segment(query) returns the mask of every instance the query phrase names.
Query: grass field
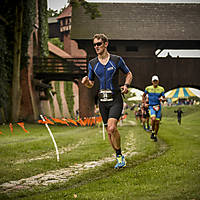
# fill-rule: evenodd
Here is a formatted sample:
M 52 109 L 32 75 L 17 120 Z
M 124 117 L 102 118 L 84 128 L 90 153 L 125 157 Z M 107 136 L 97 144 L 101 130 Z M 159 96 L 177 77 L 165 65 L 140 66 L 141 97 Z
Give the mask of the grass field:
M 127 167 L 120 170 L 114 170 L 115 160 L 114 154 L 106 136 L 106 140 L 102 140 L 102 129 L 97 127 L 72 127 L 49 125 L 52 131 L 56 140 L 60 154 L 60 162 L 56 162 L 56 156 L 53 144 L 45 126 L 37 124 L 25 124 L 25 128 L 30 132 L 26 134 L 19 125 L 14 125 L 12 134 L 8 125 L 0 125 L 0 130 L 3 134 L 0 135 L 0 199 L 35 199 L 39 200 L 48 199 L 58 200 L 58 199 L 125 200 L 200 200 L 200 106 L 182 106 L 184 112 L 181 126 L 178 125 L 174 111 L 178 107 L 167 107 L 163 109 L 163 115 L 157 144 L 150 139 L 150 133 L 144 131 L 137 121 L 135 126 L 130 122 L 135 121 L 133 114 L 129 113 L 128 118 L 119 129 L 122 141 L 122 150 L 126 153 Z

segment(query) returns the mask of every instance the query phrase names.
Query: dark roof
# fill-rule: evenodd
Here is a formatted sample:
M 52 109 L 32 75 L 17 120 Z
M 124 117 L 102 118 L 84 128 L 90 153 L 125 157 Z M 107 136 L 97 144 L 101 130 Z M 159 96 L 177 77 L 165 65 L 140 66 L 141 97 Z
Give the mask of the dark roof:
M 179 4 L 137 3 L 99 3 L 99 9 L 102 15 L 102 16 L 91 21 L 89 14 L 84 14 L 85 12 L 82 7 L 77 8 L 73 8 L 72 15 L 72 21 L 71 38 L 79 40 L 82 39 L 91 39 L 95 33 L 105 33 L 110 39 L 117 40 L 200 40 L 200 4 Z

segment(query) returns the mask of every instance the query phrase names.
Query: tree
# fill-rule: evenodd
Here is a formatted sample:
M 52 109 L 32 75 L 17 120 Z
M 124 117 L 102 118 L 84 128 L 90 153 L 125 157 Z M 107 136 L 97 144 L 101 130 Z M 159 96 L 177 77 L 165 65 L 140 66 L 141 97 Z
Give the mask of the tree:
M 20 85 L 20 77 L 21 57 L 21 46 L 22 40 L 23 20 L 23 8 L 24 8 L 23 4 L 23 0 L 19 0 L 18 2 L 18 6 L 17 4 L 15 10 L 16 21 L 15 19 L 14 34 L 14 46 L 13 63 L 13 67 L 12 86 L 12 92 L 11 90 L 12 97 L 11 121 L 17 121 L 19 116 L 21 99 L 21 95 L 22 93 Z
M 56 46 L 63 50 L 64 50 L 64 42 L 61 42 L 59 38 L 50 38 L 49 41 Z
M 59 10 L 54 10 L 50 8 L 49 8 L 47 12 L 48 12 L 48 17 L 57 17 L 58 16 L 60 12 L 57 11 Z
M 88 1 L 82 0 L 68 0 L 68 3 L 62 8 L 58 11 L 59 10 L 54 10 L 50 8 L 48 10 L 48 17 L 55 17 L 59 16 L 68 5 L 69 4 L 73 5 L 71 6 L 73 7 L 77 7 L 81 6 L 85 9 L 85 13 L 88 14 L 90 14 L 91 19 L 95 19 L 96 17 L 100 17 L 101 15 L 98 9 L 98 4 L 91 3 L 93 4 L 86 2 Z
M 1 55 L 1 62 L 0 79 L 1 77 L 0 86 L 1 95 L 0 100 L 1 114 L 3 117 L 3 111 L 7 121 L 18 121 L 19 119 L 21 99 L 22 95 L 21 82 L 21 69 L 28 66 L 28 49 L 30 38 L 32 32 L 35 19 L 35 1 L 29 0 L 20 0 L 11 4 L 9 0 L 1 0 L 3 1 L 0 7 L 0 18 L 1 32 L 0 36 L 1 46 L 0 57 Z M 3 12 L 6 10 L 8 12 Z
M 73 7 L 77 7 L 82 6 L 85 10 L 85 14 L 90 14 L 91 19 L 95 19 L 96 17 L 100 17 L 101 15 L 100 11 L 98 9 L 98 4 L 91 3 L 93 4 L 86 2 L 88 1 L 82 0 L 69 0 L 69 2 L 72 6 Z
M 0 54 L 1 58 L 0 79 L 0 92 L 1 90 L 0 99 L 0 114 L 6 112 L 6 116 L 10 116 L 8 120 L 13 121 L 19 121 L 21 100 L 24 96 L 20 83 L 22 78 L 21 76 L 21 72 L 24 67 L 28 67 L 28 63 L 29 59 L 28 55 L 28 51 L 30 36 L 33 30 L 34 25 L 36 21 L 36 13 L 39 13 L 39 37 L 40 49 L 39 51 L 41 56 L 48 56 L 48 35 L 47 10 L 46 6 L 47 4 L 47 0 L 38 0 L 39 10 L 36 11 L 36 0 L 22 0 L 14 1 L 11 5 L 9 0 L 1 0 L 0 13 L 0 39 L 1 43 Z M 91 5 L 84 0 L 73 0 L 69 2 L 74 6 L 82 6 L 86 9 L 86 13 L 90 13 L 92 19 L 99 15 L 96 4 Z M 51 15 L 61 14 L 62 10 L 58 13 L 58 11 L 48 10 Z

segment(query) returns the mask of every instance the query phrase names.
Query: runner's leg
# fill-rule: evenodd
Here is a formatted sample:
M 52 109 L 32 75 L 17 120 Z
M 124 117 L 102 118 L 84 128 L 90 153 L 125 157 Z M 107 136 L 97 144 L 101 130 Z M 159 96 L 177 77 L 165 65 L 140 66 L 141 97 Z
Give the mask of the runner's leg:
M 113 118 L 109 118 L 108 120 L 108 124 L 107 128 L 108 136 L 110 142 L 112 146 L 115 151 L 119 150 L 121 148 L 120 145 L 120 135 L 117 129 L 117 119 Z
M 156 117 L 154 116 L 151 117 L 152 131 L 155 132 L 155 126 L 156 122 L 155 124 L 156 120 Z
M 156 119 L 155 122 L 155 134 L 157 137 L 157 132 L 158 134 L 160 120 L 158 119 Z
M 159 111 L 156 112 L 156 116 L 155 127 L 155 134 L 157 135 L 159 128 L 159 126 L 162 114 L 161 116 L 161 109 L 160 107 Z

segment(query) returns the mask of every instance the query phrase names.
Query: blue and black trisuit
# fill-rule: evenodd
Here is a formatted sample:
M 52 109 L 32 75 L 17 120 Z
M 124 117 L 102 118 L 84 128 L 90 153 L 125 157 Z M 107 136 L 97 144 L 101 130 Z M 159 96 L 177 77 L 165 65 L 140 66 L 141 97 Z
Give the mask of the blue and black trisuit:
M 102 118 L 105 125 L 107 125 L 107 122 L 109 118 L 114 118 L 118 120 L 119 120 L 120 117 L 122 112 L 123 106 L 123 101 L 119 84 L 119 70 L 120 70 L 125 74 L 126 74 L 131 71 L 130 70 L 126 65 L 123 59 L 119 56 L 110 54 L 110 58 L 106 65 L 104 65 L 98 60 L 98 56 L 90 61 L 88 67 L 89 72 L 88 74 L 89 80 L 94 81 L 95 74 L 98 79 L 100 84 L 100 90 L 111 90 L 113 95 L 113 101 L 105 102 L 103 102 L 99 101 L 99 107 Z

